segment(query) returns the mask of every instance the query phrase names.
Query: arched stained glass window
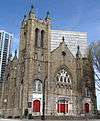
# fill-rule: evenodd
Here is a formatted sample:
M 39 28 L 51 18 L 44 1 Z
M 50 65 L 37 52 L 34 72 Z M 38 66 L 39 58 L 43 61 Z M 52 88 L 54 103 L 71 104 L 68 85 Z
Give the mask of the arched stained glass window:
M 86 97 L 90 97 L 91 95 L 90 89 L 87 87 L 85 89 L 85 95 Z
M 38 93 L 42 93 L 42 82 L 41 81 L 37 79 L 38 80 L 34 80 L 33 85 L 33 92 Z
M 38 92 L 42 92 L 42 84 L 39 80 L 37 87 L 38 86 L 37 88 Z

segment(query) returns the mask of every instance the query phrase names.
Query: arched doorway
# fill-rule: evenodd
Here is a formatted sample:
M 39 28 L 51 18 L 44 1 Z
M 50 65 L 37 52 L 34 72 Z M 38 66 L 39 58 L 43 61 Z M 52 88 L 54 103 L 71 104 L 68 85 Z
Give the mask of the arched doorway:
M 66 101 L 66 100 L 62 98 L 63 99 L 59 99 L 57 103 L 57 112 L 60 113 L 68 113 L 68 101 Z
M 85 113 L 89 113 L 89 104 L 87 103 L 86 102 L 84 106 L 85 112 Z
M 41 105 L 39 100 L 34 100 L 33 103 L 33 112 L 40 112 L 40 107 Z

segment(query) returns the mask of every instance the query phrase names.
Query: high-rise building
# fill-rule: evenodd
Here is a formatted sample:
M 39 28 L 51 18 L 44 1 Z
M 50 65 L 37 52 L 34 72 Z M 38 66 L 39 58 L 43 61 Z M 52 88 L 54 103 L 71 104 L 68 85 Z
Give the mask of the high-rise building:
M 5 72 L 5 68 L 7 63 L 11 48 L 11 44 L 13 37 L 13 35 L 3 30 L 0 30 L 0 82 L 2 82 L 4 73 Z
M 86 48 L 88 47 L 87 40 L 87 33 L 86 32 L 82 32 L 70 31 L 54 30 L 51 30 L 51 50 L 52 50 L 58 47 L 59 45 L 62 41 L 62 38 L 64 35 L 65 43 L 71 52 L 74 56 L 76 55 L 77 47 L 78 46 L 80 46 L 80 50 L 83 57 L 86 56 L 86 51 L 87 49 Z

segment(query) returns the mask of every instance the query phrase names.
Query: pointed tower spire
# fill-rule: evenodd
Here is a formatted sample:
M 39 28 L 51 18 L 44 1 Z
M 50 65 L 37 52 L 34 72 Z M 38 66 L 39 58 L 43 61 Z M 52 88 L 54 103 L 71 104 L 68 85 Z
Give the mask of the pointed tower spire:
M 25 14 L 22 22 L 24 22 L 26 18 L 26 16 Z
M 65 43 L 65 39 L 63 35 L 62 38 L 61 44 L 64 43 Z
M 35 14 L 34 6 L 32 4 L 31 7 L 30 13 Z
M 26 15 L 24 15 L 24 17 L 22 21 L 22 26 L 23 26 L 26 19 Z
M 76 56 L 79 57 L 81 56 L 80 48 L 78 44 L 77 49 L 77 51 Z
M 50 16 L 50 12 L 48 10 L 46 14 L 45 20 L 51 20 Z
M 35 11 L 33 5 L 31 5 L 31 9 L 29 13 L 29 17 L 28 15 L 29 19 L 31 19 L 36 18 L 35 13 Z
M 17 59 L 17 50 L 15 50 L 14 60 L 15 59 Z
M 62 38 L 63 43 L 65 40 L 64 35 Z

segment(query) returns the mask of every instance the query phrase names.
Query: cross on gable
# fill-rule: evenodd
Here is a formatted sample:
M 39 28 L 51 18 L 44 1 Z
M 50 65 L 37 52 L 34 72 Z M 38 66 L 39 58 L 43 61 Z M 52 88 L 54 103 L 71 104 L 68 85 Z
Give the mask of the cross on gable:
M 64 43 L 64 41 L 65 39 L 63 35 L 62 39 Z

